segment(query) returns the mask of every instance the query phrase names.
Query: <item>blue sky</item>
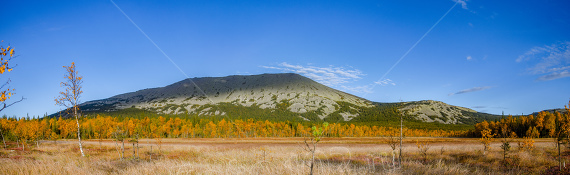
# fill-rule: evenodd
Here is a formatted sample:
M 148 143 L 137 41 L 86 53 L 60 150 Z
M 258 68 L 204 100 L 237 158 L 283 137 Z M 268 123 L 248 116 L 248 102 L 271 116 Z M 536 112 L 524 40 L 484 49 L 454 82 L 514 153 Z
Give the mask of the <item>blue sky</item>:
M 493 114 L 526 114 L 545 109 L 562 108 L 570 99 L 570 1 L 460 1 L 446 0 L 424 1 L 144 1 L 131 1 L 115 0 L 116 5 L 190 77 L 241 75 L 268 73 L 296 72 L 337 89 L 377 102 L 436 100 Z M 161 87 L 186 78 L 151 41 L 147 39 L 111 1 L 6 1 L 0 9 L 4 21 L 0 28 L 0 38 L 4 47 L 10 45 L 16 49 L 16 57 L 11 64 L 18 64 L 12 72 L 2 75 L 1 80 L 11 79 L 10 87 L 17 89 L 12 101 L 23 96 L 26 100 L 0 112 L 1 115 L 16 116 L 51 114 L 63 108 L 55 105 L 54 99 L 62 89 L 58 84 L 63 80 L 64 66 L 75 62 L 80 75 L 84 77 L 82 101 L 96 100 L 146 88 Z

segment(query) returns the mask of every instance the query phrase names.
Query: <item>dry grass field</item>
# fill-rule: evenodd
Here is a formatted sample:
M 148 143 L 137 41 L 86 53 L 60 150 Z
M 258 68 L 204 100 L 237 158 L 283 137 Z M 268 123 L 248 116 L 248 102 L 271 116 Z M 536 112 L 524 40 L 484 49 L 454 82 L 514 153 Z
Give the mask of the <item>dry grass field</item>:
M 251 138 L 249 139 L 163 139 L 161 144 L 157 144 L 153 139 L 139 139 L 139 151 L 135 154 L 131 143 L 125 142 L 125 157 L 121 159 L 115 142 L 108 140 L 101 142 L 94 140 L 84 141 L 86 157 L 81 157 L 75 140 L 65 140 L 56 142 L 46 141 L 38 145 L 29 143 L 24 151 L 14 143 L 9 143 L 8 149 L 0 149 L 0 174 L 309 174 L 307 165 L 310 160 L 310 154 L 302 149 L 303 138 Z M 392 151 L 383 138 L 326 138 L 317 146 L 315 174 L 541 174 L 552 172 L 558 164 L 556 159 L 557 152 L 551 139 L 537 139 L 533 150 L 518 150 L 517 140 L 511 143 L 512 148 L 506 161 L 503 161 L 503 155 L 498 138 L 491 145 L 491 150 L 484 153 L 482 144 L 476 139 L 454 138 L 405 138 L 402 166 L 398 166 L 398 162 Z M 422 154 L 415 141 L 424 142 L 427 148 L 426 154 Z

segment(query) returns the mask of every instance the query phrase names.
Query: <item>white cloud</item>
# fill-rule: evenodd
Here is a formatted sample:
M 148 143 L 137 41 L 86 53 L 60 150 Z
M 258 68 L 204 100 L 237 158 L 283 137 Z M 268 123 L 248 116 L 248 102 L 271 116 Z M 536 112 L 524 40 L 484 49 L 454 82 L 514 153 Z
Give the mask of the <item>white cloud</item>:
M 455 2 L 459 4 L 461 4 L 462 8 L 464 9 L 468 9 L 467 6 L 466 2 L 469 0 L 453 0 L 453 2 Z
M 354 87 L 346 86 L 341 86 L 341 88 L 349 91 L 360 93 L 371 93 L 373 92 L 371 87 L 369 85 L 366 85 L 362 86 L 358 86 Z
M 262 66 L 260 67 L 271 69 L 281 70 L 281 71 L 297 73 L 305 76 L 325 85 L 330 86 L 337 86 L 348 90 L 352 90 L 356 92 L 369 92 L 369 90 L 365 90 L 367 87 L 349 87 L 344 85 L 344 84 L 356 81 L 363 78 L 361 77 L 366 75 L 357 69 L 347 69 L 343 67 L 335 67 L 331 65 L 328 67 L 319 67 L 310 65 L 306 66 L 298 65 L 294 65 L 284 62 L 276 66 Z
M 471 56 L 467 56 L 466 59 L 468 60 L 472 60 L 472 57 Z
M 473 92 L 480 91 L 492 88 L 489 86 L 485 86 L 483 87 L 475 87 L 467 89 L 462 90 L 457 92 L 448 94 L 448 96 L 456 95 L 461 94 Z
M 384 80 L 373 82 L 376 84 L 383 86 L 390 85 L 395 86 L 396 84 L 390 79 L 384 79 Z
M 519 63 L 523 62 L 527 62 L 533 66 L 528 68 L 527 73 L 536 75 L 539 74 L 548 74 L 542 76 L 537 79 L 537 81 L 547 81 L 556 79 L 560 78 L 569 77 L 567 70 L 570 69 L 570 41 L 566 41 L 540 47 L 536 47 L 532 48 L 524 54 L 519 56 L 515 61 Z
M 295 65 L 284 62 L 274 66 L 259 66 L 264 68 L 271 69 L 279 70 L 285 72 L 290 72 L 300 74 L 327 86 L 332 87 L 351 92 L 358 93 L 373 93 L 372 89 L 376 85 L 386 86 L 388 85 L 395 86 L 396 84 L 390 79 L 385 79 L 365 85 L 359 86 L 355 86 L 347 85 L 357 81 L 363 78 L 366 74 L 362 73 L 360 70 L 352 68 L 338 67 L 331 65 L 327 67 L 318 67 L 311 64 L 306 65 L 308 66 L 299 65 Z

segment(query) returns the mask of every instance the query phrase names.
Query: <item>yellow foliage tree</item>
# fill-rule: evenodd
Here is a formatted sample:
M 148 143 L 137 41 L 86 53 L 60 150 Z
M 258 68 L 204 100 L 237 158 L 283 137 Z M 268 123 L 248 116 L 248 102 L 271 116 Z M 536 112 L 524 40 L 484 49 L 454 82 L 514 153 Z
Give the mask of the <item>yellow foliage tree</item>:
M 65 80 L 60 85 L 65 88 L 65 92 L 60 92 L 60 96 L 55 99 L 56 105 L 66 106 L 68 113 L 70 113 L 75 117 L 77 126 L 77 133 L 80 150 L 82 157 L 84 157 L 84 153 L 82 148 L 79 119 L 79 109 L 80 97 L 83 92 L 82 89 L 82 77 L 78 76 L 78 72 L 76 69 L 74 62 L 72 61 L 71 66 L 62 66 L 66 69 Z
M 484 145 L 484 149 L 485 151 L 489 150 L 490 146 L 490 144 L 492 141 L 495 134 L 492 133 L 491 129 L 487 129 L 489 128 L 482 130 L 481 133 L 482 137 L 480 139 L 481 143 Z
M 9 63 L 14 56 L 14 48 L 10 46 L 6 47 L 0 46 L 0 74 L 4 74 L 6 72 L 11 72 L 13 68 L 9 66 Z M 11 89 L 7 87 L 10 82 L 9 78 L 1 87 L 0 85 L 0 106 L 1 104 L 0 111 L 1 111 L 10 106 L 16 103 L 20 102 L 25 99 L 23 98 L 17 101 L 11 103 L 9 104 L 5 102 L 15 93 L 12 92 L 16 89 Z

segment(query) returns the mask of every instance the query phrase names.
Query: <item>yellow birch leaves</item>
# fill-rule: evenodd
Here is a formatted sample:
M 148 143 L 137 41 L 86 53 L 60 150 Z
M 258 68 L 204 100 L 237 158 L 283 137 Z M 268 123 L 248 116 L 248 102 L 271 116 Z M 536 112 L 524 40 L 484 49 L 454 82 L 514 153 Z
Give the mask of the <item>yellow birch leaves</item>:
M 9 45 L 6 49 L 2 46 L 0 46 L 0 74 L 4 74 L 6 71 L 9 72 L 12 70 L 9 66 L 8 64 L 14 54 L 14 48 L 10 46 Z M 0 102 L 4 102 L 9 99 L 10 99 L 10 96 L 14 94 L 9 91 L 13 91 L 15 89 L 7 89 L 5 90 L 1 90 L 0 93 Z M 6 83 L 7 84 L 9 83 L 9 79 Z M 8 58 L 6 58 L 7 56 L 8 54 Z

